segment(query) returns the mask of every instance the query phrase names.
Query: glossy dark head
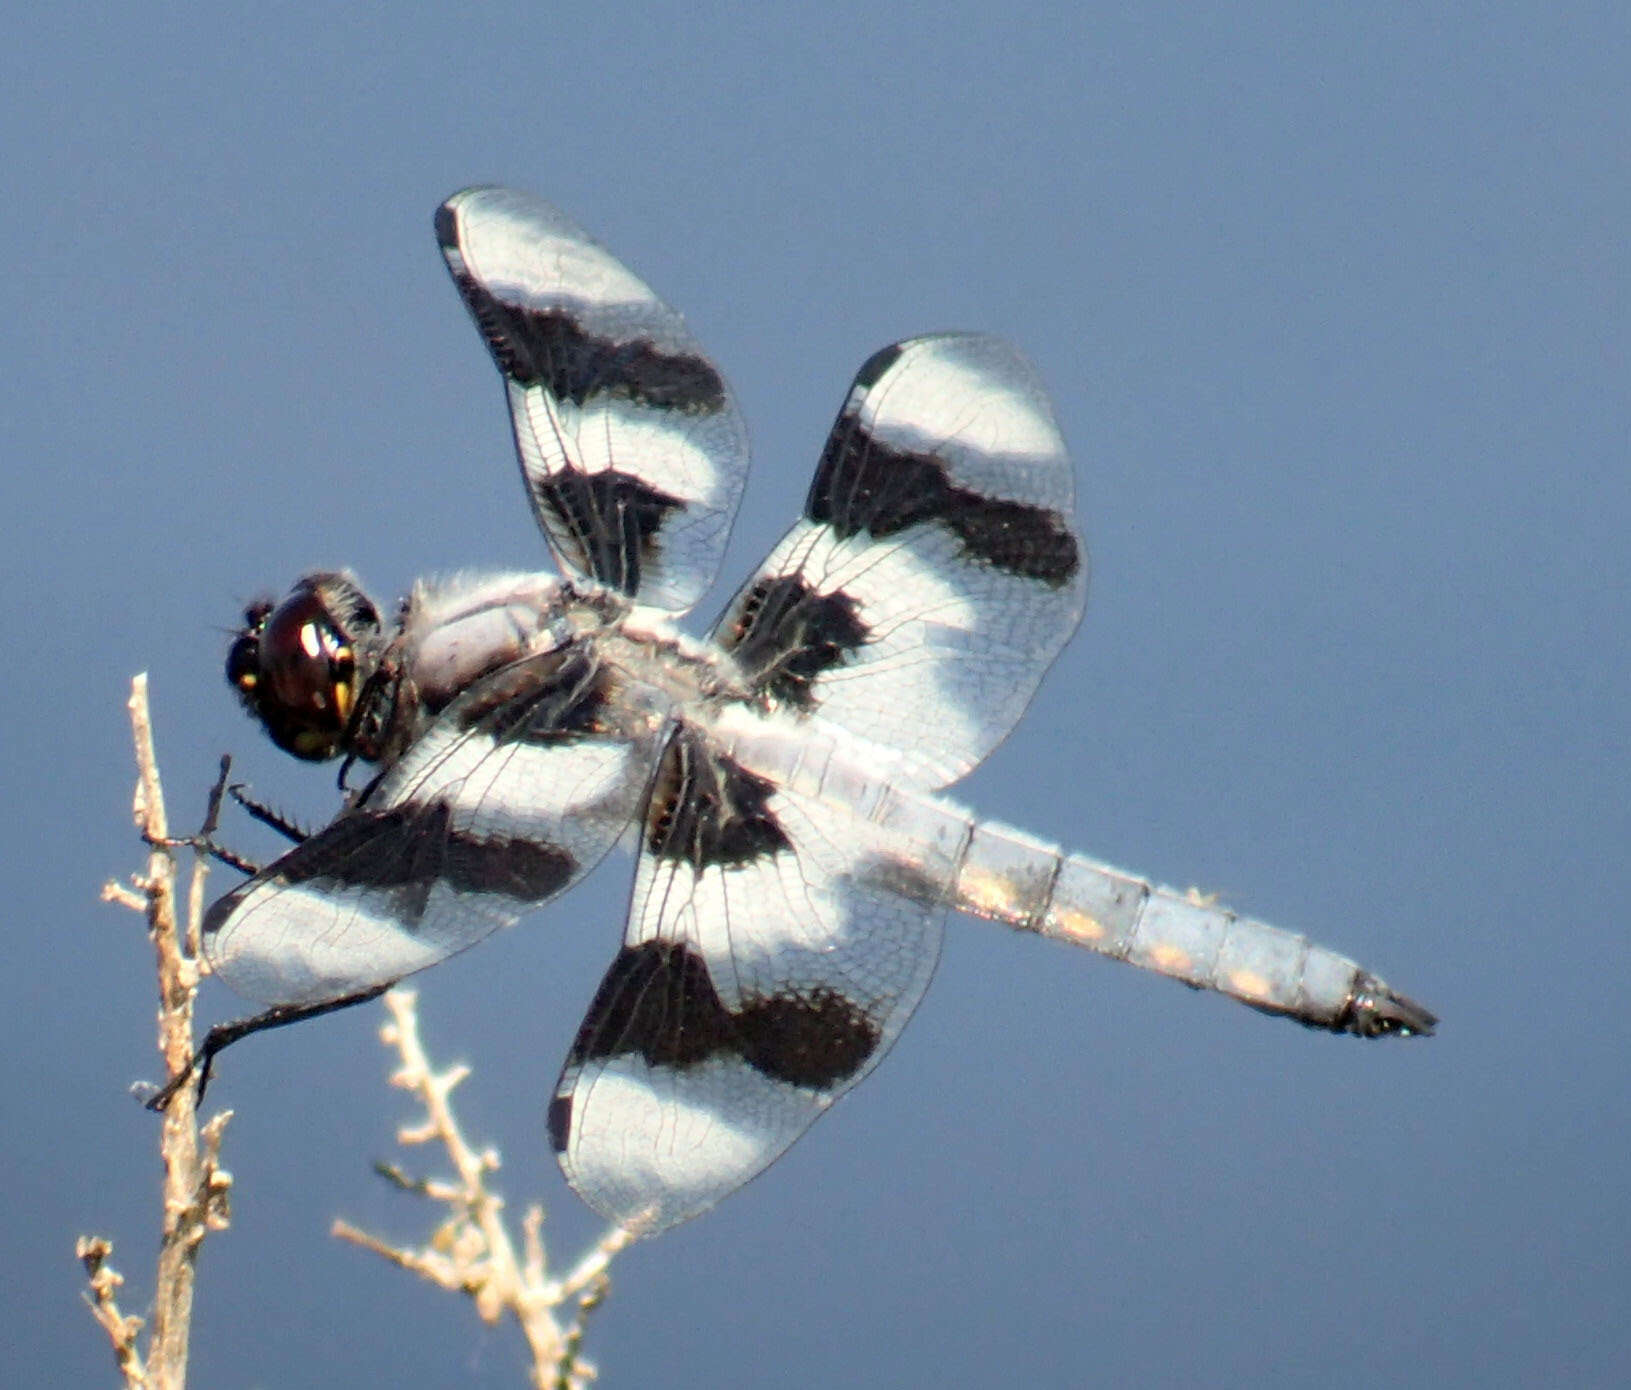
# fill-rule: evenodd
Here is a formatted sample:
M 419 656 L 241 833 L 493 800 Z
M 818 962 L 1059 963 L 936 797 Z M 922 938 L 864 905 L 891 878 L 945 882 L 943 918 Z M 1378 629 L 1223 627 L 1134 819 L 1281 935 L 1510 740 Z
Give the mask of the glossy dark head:
M 229 651 L 225 673 L 247 708 L 278 746 L 301 759 L 323 761 L 349 751 L 346 740 L 358 696 L 377 658 L 380 618 L 377 608 L 349 575 L 319 572 L 303 577 L 280 604 L 261 599 L 246 607 L 244 625 Z

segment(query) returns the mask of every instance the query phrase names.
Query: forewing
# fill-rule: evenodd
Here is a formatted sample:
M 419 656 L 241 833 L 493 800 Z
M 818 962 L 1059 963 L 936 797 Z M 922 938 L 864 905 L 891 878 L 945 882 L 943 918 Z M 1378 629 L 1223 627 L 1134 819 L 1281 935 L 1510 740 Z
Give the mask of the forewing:
M 904 341 L 875 354 L 860 370 L 827 442 L 801 518 L 728 608 L 715 633 L 772 705 L 805 717 L 817 714 L 899 754 L 898 774 L 924 786 L 941 786 L 967 773 L 1019 720 L 1041 677 L 1078 622 L 1086 590 L 1087 554 L 1074 526 L 1072 466 L 1035 371 L 1009 344 L 983 335 L 945 334 Z
M 213 971 L 238 993 L 272 1004 L 315 1004 L 383 985 L 444 959 L 556 895 L 601 858 L 635 815 L 649 771 L 652 745 L 620 727 L 607 671 L 582 654 L 566 660 L 558 652 L 513 663 L 478 683 L 444 710 L 361 802 L 212 906 L 204 924 L 204 947 Z
M 891 1045 L 925 991 L 938 956 L 944 895 L 932 884 L 949 873 L 961 844 L 916 844 L 909 851 L 835 801 L 789 790 L 750 772 L 688 728 L 678 730 L 661 758 L 645 814 L 644 840 L 625 939 L 576 1037 L 548 1116 L 551 1140 L 570 1184 L 600 1214 L 641 1234 L 654 1233 L 700 1213 L 768 1166 L 837 1098 L 867 1074 Z
M 679 612 L 693 605 L 717 570 L 747 470 L 747 436 L 731 392 L 679 316 L 631 272 L 550 204 L 513 190 L 476 187 L 452 196 L 436 213 L 436 231 L 446 263 L 504 378 L 523 478 L 541 525 L 562 567 L 655 606 Z

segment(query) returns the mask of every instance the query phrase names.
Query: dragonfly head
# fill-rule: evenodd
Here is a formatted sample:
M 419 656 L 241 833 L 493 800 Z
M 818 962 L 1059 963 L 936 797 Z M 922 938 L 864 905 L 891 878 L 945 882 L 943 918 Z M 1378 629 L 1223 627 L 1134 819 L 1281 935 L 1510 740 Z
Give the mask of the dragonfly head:
M 322 571 L 302 577 L 281 604 L 260 598 L 246 607 L 243 624 L 229 651 L 225 674 L 246 707 L 278 746 L 303 760 L 324 761 L 350 751 L 348 744 L 358 697 L 377 663 L 381 622 L 378 609 L 350 575 Z

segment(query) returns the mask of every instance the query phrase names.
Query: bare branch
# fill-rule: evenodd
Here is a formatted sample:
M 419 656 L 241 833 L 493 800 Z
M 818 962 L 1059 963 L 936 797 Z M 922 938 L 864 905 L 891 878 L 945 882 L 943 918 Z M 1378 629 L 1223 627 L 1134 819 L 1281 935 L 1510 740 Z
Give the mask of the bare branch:
M 230 1112 L 221 1112 L 199 1129 L 194 1090 L 181 1086 L 164 1113 L 160 1147 L 164 1168 L 162 1229 L 146 1364 L 135 1344 L 142 1320 L 120 1315 L 114 1295 L 123 1278 L 106 1262 L 112 1246 L 100 1238 L 81 1238 L 77 1249 L 90 1277 L 89 1303 L 113 1342 L 116 1359 L 128 1385 L 177 1390 L 185 1385 L 197 1252 L 208 1231 L 226 1229 L 230 1219 L 230 1174 L 220 1166 L 220 1145 Z M 129 707 L 138 773 L 134 810 L 136 824 L 150 850 L 145 871 L 126 885 L 112 882 L 103 889 L 103 898 L 144 913 L 156 959 L 159 993 L 158 1046 L 170 1079 L 186 1074 L 194 1055 L 193 1003 L 203 968 L 199 947 L 207 862 L 201 853 L 195 853 L 183 923 L 178 908 L 175 859 L 154 748 L 145 674 L 133 679 Z M 212 795 L 210 820 L 219 804 L 219 793 Z
M 562 1280 L 550 1280 L 541 1233 L 543 1210 L 533 1205 L 523 1217 L 521 1257 L 502 1217 L 503 1201 L 487 1185 L 500 1160 L 492 1150 L 475 1150 L 463 1135 L 448 1098 L 469 1069 L 457 1066 L 438 1072 L 431 1067 L 419 1037 L 415 993 L 397 988 L 383 997 L 392 1019 L 381 1029 L 382 1040 L 397 1051 L 401 1063 L 391 1083 L 415 1094 L 426 1109 L 423 1120 L 398 1130 L 398 1141 L 406 1146 L 438 1142 L 455 1168 L 454 1182 L 412 1179 L 392 1164 L 383 1166 L 383 1175 L 397 1187 L 445 1205 L 449 1210 L 431 1240 L 422 1248 L 399 1247 L 343 1221 L 334 1222 L 332 1233 L 444 1288 L 470 1295 L 482 1320 L 494 1324 L 508 1313 L 520 1325 L 532 1358 L 531 1383 L 540 1390 L 578 1390 L 595 1377 L 594 1367 L 580 1356 L 585 1320 L 609 1291 L 608 1261 L 634 1238 L 620 1227 L 612 1227 Z M 573 1303 L 570 1319 L 563 1321 L 557 1309 Z
M 94 1316 L 108 1334 L 113 1346 L 116 1362 L 127 1387 L 146 1387 L 150 1384 L 136 1338 L 144 1324 L 140 1317 L 123 1314 L 118 1305 L 116 1294 L 124 1279 L 107 1262 L 112 1250 L 111 1242 L 102 1237 L 80 1237 L 76 1244 L 76 1255 L 83 1263 L 89 1277 L 89 1291 L 85 1296 Z

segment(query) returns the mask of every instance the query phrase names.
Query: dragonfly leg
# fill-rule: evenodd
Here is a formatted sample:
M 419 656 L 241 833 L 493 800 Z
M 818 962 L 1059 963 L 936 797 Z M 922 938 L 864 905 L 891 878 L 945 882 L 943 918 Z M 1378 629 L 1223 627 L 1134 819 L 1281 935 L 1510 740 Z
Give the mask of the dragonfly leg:
M 212 1026 L 199 1047 L 182 1070 L 145 1102 L 148 1110 L 163 1111 L 184 1085 L 196 1078 L 195 1101 L 201 1101 L 211 1076 L 214 1056 L 226 1047 L 252 1034 L 330 1013 L 377 998 L 391 986 L 387 983 L 335 999 L 312 1004 L 275 1006 L 251 1017 Z
M 249 796 L 243 783 L 227 786 L 227 792 L 238 805 L 255 820 L 269 827 L 295 844 L 301 843 L 310 837 L 310 832 L 265 804 Z
M 220 761 L 218 776 L 209 793 L 205 817 L 198 831 L 188 836 L 155 837 L 144 832 L 143 840 L 150 845 L 161 848 L 187 848 L 208 856 L 232 868 L 251 876 L 258 871 L 259 866 L 246 858 L 217 844 L 214 837 L 219 825 L 220 811 L 224 796 L 229 793 L 242 804 L 238 787 L 227 785 L 231 764 L 230 755 L 223 754 Z

